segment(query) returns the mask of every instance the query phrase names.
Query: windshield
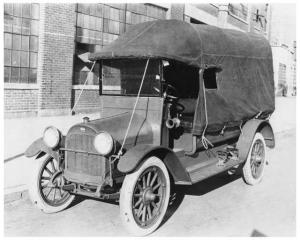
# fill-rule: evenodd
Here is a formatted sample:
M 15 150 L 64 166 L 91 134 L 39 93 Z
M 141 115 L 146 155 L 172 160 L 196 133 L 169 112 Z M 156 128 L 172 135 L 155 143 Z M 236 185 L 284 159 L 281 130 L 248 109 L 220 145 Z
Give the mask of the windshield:
M 147 60 L 141 59 L 130 60 L 118 59 L 119 60 L 113 59 L 115 60 L 103 60 L 102 65 L 102 94 L 107 95 L 117 95 L 136 96 L 138 93 L 143 75 L 144 73 Z M 160 61 L 158 60 L 150 59 L 149 62 L 141 92 L 141 96 L 160 96 Z

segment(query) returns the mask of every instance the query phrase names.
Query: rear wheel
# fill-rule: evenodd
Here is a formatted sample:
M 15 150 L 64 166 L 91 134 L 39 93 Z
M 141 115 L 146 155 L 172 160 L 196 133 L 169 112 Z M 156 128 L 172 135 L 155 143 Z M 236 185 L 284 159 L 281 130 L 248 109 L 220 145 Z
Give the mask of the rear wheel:
M 162 161 L 156 157 L 149 157 L 141 166 L 141 167 L 131 174 L 126 175 L 122 187 L 120 197 L 120 213 L 122 222 L 128 231 L 134 235 L 139 236 L 143 236 L 151 233 L 157 229 L 161 223 L 167 210 L 170 194 L 170 178 L 167 169 Z
M 35 159 L 32 174 L 29 183 L 29 195 L 33 203 L 40 209 L 46 213 L 51 213 L 58 212 L 68 207 L 72 202 L 75 196 L 61 189 L 62 184 L 63 186 L 64 180 L 62 174 L 62 170 L 60 166 L 58 166 L 58 161 L 52 157 L 47 154 L 45 158 L 39 159 Z
M 256 133 L 253 140 L 248 156 L 243 168 L 243 178 L 246 183 L 250 185 L 254 185 L 258 183 L 262 180 L 265 168 L 266 162 L 266 147 L 264 139 L 261 133 Z

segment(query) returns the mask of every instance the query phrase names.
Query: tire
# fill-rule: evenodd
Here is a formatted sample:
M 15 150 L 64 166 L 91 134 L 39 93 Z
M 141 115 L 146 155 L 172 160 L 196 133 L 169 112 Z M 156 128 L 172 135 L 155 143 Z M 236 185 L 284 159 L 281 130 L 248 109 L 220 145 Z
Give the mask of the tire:
M 34 162 L 31 176 L 29 180 L 29 196 L 32 202 L 41 210 L 46 213 L 53 213 L 61 211 L 68 207 L 72 202 L 74 200 L 75 196 L 59 188 L 57 185 L 58 184 L 62 183 L 63 179 L 61 171 L 58 166 L 58 161 L 48 155 L 40 159 L 34 159 Z
M 152 156 L 145 161 L 136 171 L 126 176 L 122 185 L 120 196 L 120 212 L 121 220 L 126 229 L 132 234 L 136 236 L 144 236 L 149 234 L 156 230 L 160 226 L 168 207 L 170 192 L 170 180 L 167 168 L 159 158 Z
M 263 137 L 261 133 L 256 133 L 252 142 L 251 147 L 248 154 L 247 159 L 243 167 L 243 178 L 246 183 L 250 185 L 254 185 L 259 183 L 262 179 L 264 174 L 266 162 L 266 145 Z

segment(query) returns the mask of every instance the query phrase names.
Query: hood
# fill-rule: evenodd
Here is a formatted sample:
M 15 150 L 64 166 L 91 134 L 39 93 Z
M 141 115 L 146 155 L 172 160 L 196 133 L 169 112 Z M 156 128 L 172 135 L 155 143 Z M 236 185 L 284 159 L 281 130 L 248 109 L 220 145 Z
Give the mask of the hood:
M 131 116 L 131 112 L 125 112 L 125 113 L 93 120 L 87 123 L 80 123 L 75 125 L 69 130 L 68 135 L 74 132 L 78 132 L 79 129 L 84 128 L 88 128 L 89 130 L 93 131 L 95 135 L 100 132 L 104 131 L 110 134 L 114 139 L 120 143 L 123 141 L 129 122 Z M 125 146 L 131 145 L 135 145 L 138 143 L 153 143 L 153 133 L 152 129 L 150 125 L 147 121 L 145 117 L 139 114 L 135 113 L 128 133 L 126 141 Z

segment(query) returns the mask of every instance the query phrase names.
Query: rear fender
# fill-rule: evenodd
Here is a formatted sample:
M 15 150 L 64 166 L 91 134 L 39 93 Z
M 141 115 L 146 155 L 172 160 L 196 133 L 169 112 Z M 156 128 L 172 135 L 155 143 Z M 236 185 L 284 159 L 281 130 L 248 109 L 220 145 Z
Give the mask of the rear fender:
M 45 144 L 42 138 L 40 138 L 35 141 L 26 149 L 25 153 L 24 153 L 26 157 L 32 157 L 42 152 L 43 152 L 51 156 L 56 159 L 59 159 L 59 155 L 58 151 L 56 151 L 50 148 L 46 145 Z
M 143 145 L 138 145 L 132 148 L 123 155 L 120 159 L 117 166 L 118 170 L 123 173 L 131 173 L 141 165 L 148 157 L 152 156 L 156 156 L 162 160 L 171 174 L 175 182 L 191 182 L 190 178 L 188 174 L 185 170 L 180 161 L 174 152 L 170 149 L 161 146 L 157 146 L 150 144 L 141 144 Z
M 273 130 L 269 122 L 270 121 L 257 119 L 252 119 L 245 123 L 245 124 L 242 129 L 242 133 L 241 133 L 236 146 L 239 151 L 239 158 L 242 162 L 246 161 L 253 139 L 256 133 L 256 132 L 260 132 L 263 136 L 265 140 L 266 144 L 266 146 L 270 148 L 274 148 L 275 146 L 275 139 Z

